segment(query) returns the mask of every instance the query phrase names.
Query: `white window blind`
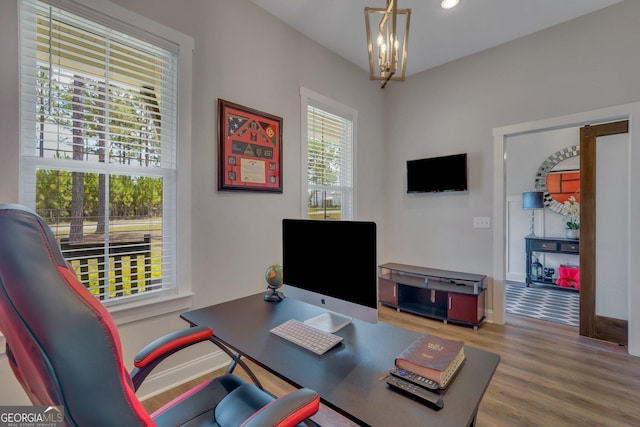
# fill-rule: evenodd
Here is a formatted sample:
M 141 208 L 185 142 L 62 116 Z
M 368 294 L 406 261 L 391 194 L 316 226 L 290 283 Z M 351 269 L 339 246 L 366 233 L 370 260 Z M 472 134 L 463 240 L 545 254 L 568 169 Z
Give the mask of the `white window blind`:
M 86 287 L 105 303 L 121 302 L 173 289 L 176 285 L 175 270 L 177 76 L 177 46 L 72 2 L 58 2 L 69 7 L 57 7 L 42 1 L 22 0 L 21 5 L 21 202 L 34 208 L 50 225 L 59 241 L 65 255 Z
M 353 219 L 353 175 L 354 113 L 337 104 L 330 105 L 325 99 L 322 103 L 310 96 L 306 102 L 306 154 L 304 161 L 307 174 L 307 217 L 313 219 Z

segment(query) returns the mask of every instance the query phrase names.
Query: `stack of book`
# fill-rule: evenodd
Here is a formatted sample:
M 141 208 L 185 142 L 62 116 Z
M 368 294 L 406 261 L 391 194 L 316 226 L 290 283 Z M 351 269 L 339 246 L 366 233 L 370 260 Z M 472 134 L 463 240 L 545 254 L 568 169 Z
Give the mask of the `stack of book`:
M 432 335 L 423 335 L 415 341 L 400 354 L 395 360 L 395 367 L 433 381 L 438 384 L 441 389 L 446 388 L 459 370 L 465 360 L 464 347 L 464 342 L 460 341 L 447 339 Z

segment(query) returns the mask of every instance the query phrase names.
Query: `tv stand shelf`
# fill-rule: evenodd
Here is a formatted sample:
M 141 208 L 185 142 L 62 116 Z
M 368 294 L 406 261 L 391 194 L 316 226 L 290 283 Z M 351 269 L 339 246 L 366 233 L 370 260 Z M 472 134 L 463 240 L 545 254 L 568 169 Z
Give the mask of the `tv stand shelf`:
M 485 319 L 484 305 L 486 282 L 486 276 L 393 263 L 379 265 L 378 292 L 379 303 L 403 311 L 431 318 L 473 326 L 475 331 Z

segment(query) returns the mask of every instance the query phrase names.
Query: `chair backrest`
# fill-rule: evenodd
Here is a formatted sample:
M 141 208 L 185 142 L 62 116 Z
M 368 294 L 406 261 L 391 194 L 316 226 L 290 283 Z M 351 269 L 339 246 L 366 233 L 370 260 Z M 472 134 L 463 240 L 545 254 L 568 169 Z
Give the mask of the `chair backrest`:
M 100 302 L 80 283 L 63 257 L 53 234 L 45 222 L 36 214 L 23 206 L 0 203 L 0 330 L 6 338 L 8 359 L 15 375 L 34 405 L 53 406 L 64 405 L 66 426 L 150 426 L 154 424 L 135 395 L 129 375 L 123 362 L 119 335 L 110 315 Z

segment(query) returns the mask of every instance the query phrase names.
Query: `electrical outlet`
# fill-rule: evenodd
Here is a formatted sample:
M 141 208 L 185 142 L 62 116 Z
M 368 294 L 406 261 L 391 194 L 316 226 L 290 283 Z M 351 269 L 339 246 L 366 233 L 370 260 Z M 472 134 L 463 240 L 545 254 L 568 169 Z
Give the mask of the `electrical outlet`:
M 473 220 L 473 227 L 476 228 L 490 228 L 490 217 L 474 217 Z

